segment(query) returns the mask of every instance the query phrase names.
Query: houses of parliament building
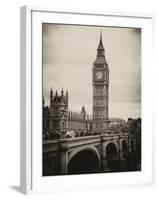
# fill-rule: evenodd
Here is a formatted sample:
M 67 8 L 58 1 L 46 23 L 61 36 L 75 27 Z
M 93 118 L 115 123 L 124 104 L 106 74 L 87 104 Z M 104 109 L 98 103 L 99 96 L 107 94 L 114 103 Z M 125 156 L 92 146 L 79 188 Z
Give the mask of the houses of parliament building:
M 43 135 L 46 135 L 49 131 L 53 134 L 59 133 L 61 138 L 66 136 L 66 132 L 73 131 L 78 135 L 84 135 L 92 133 L 101 133 L 107 130 L 109 119 L 108 111 L 109 93 L 109 70 L 107 62 L 105 56 L 105 51 L 102 40 L 102 35 L 100 32 L 100 39 L 99 44 L 97 50 L 97 55 L 92 68 L 92 81 L 93 93 L 92 97 L 93 107 L 93 111 L 92 109 L 93 116 L 91 117 L 87 114 L 84 105 L 79 113 L 68 110 L 69 98 L 68 91 L 64 92 L 63 89 L 60 91 L 60 95 L 57 91 L 50 90 L 50 105 L 45 107 L 45 101 L 43 98 Z

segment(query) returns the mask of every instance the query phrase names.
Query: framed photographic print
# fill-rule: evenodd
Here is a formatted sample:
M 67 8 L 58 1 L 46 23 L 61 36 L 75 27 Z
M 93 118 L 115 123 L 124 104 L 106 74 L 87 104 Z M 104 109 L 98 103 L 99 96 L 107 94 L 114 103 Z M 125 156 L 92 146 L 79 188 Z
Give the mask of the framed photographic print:
M 152 64 L 152 31 L 153 17 L 148 14 L 118 13 L 100 11 L 71 11 L 32 7 L 21 7 L 21 14 L 21 191 L 25 193 L 46 192 L 57 192 L 83 190 L 116 186 L 135 186 L 152 184 L 154 175 L 153 162 L 153 147 L 152 104 L 152 78 L 151 74 Z

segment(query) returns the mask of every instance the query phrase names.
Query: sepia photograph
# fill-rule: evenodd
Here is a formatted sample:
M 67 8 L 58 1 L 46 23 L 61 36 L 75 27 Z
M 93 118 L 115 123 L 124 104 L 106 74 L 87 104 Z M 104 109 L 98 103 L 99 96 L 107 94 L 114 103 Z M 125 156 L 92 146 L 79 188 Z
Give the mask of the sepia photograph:
M 42 120 L 42 175 L 47 176 L 81 174 L 106 173 L 142 171 L 141 154 L 142 132 L 141 128 L 142 120 L 141 106 L 142 108 L 141 95 L 141 38 L 142 36 L 140 28 L 134 28 L 99 26 L 88 26 L 84 25 L 43 23 L 42 26 Z

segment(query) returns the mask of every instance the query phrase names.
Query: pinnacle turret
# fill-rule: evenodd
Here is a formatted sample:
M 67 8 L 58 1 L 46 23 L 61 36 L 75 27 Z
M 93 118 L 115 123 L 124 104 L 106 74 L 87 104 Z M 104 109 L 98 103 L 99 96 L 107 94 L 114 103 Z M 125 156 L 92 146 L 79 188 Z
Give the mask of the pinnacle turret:
M 62 98 L 64 96 L 64 92 L 62 87 L 61 94 Z
M 53 91 L 51 87 L 50 96 L 51 97 L 53 97 Z

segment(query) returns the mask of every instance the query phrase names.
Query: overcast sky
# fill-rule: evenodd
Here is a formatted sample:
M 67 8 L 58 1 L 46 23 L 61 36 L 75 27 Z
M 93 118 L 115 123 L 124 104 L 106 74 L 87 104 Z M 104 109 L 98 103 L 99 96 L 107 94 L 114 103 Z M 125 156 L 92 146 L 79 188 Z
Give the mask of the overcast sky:
M 109 117 L 117 117 L 126 119 L 130 117 L 136 118 L 141 116 L 141 33 L 139 29 L 123 28 L 100 27 L 65 25 L 43 24 L 43 93 L 45 100 L 45 104 L 49 106 L 49 101 L 50 89 L 52 88 L 55 94 L 56 88 L 59 93 L 62 87 L 64 90 L 68 89 L 69 95 L 69 109 L 80 113 L 82 105 L 86 106 L 86 111 L 90 114 L 92 114 L 92 65 L 95 60 L 100 36 L 100 30 L 102 30 L 102 39 L 105 50 L 105 54 L 109 67 L 110 74 L 109 97 Z

